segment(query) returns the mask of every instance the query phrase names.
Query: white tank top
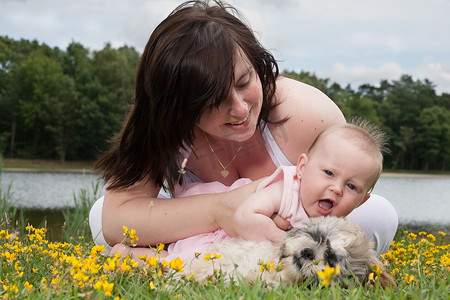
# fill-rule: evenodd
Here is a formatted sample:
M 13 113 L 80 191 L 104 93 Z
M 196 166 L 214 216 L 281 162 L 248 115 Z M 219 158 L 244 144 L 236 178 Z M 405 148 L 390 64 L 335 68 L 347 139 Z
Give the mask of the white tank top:
M 289 161 L 281 150 L 276 142 L 273 137 L 268 127 L 269 126 L 264 126 L 264 130 L 262 132 L 262 138 L 264 142 L 266 149 L 274 164 L 277 168 L 280 166 L 292 166 L 291 162 Z M 184 179 L 185 183 L 204 182 L 188 169 L 186 169 L 186 173 L 184 175 Z M 160 194 L 159 192 L 158 198 L 171 198 L 170 194 L 161 189 Z M 189 157 L 192 150 L 190 150 L 183 153 L 183 157 Z

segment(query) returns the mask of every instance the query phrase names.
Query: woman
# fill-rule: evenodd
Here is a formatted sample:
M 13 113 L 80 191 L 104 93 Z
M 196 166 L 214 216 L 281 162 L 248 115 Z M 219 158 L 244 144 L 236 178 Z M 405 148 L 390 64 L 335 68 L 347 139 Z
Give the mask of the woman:
M 183 182 L 208 182 L 217 181 L 230 185 L 239 178 L 258 179 L 273 173 L 278 165 L 294 165 L 300 153 L 306 152 L 317 135 L 327 127 L 345 122 L 343 115 L 334 103 L 322 93 L 307 85 L 279 76 L 276 62 L 272 55 L 260 45 L 249 28 L 236 17 L 234 9 L 223 4 L 196 1 L 185 3 L 173 11 L 153 32 L 141 58 L 136 77 L 135 102 L 112 148 L 100 157 L 96 165 L 108 183 L 106 194 L 94 204 L 90 216 L 91 230 L 97 243 L 113 245 L 123 241 L 122 226 L 135 229 L 141 246 L 172 242 L 188 236 L 221 228 L 232 236 L 239 236 L 239 228 L 235 228 L 232 219 L 235 210 L 255 189 L 258 182 L 225 193 L 199 195 L 176 199 L 176 191 Z M 350 215 L 350 219 L 359 224 L 376 243 L 379 254 L 387 250 L 397 228 L 397 215 L 389 202 L 380 197 L 372 196 L 367 203 Z M 172 199 L 161 199 L 170 196 L 158 192 L 165 183 Z M 274 218 L 280 228 L 286 228 L 286 223 L 280 218 Z

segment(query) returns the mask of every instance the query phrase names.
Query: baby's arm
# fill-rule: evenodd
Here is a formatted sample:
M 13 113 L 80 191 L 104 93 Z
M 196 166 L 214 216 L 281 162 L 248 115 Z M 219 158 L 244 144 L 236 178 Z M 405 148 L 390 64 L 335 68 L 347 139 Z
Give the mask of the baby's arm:
M 280 210 L 283 185 L 283 181 L 280 180 L 263 189 L 256 192 L 246 199 L 237 209 L 234 215 L 234 220 L 239 230 L 239 235 L 246 240 L 261 241 L 269 240 L 276 242 L 281 240 L 285 236 L 286 232 L 277 227 L 271 217 Z

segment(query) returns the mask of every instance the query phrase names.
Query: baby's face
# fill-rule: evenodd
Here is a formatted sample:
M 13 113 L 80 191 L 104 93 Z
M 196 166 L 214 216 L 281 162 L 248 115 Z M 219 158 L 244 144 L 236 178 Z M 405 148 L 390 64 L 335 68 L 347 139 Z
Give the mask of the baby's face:
M 300 158 L 297 168 L 297 172 L 301 180 L 300 195 L 302 203 L 307 213 L 311 217 L 316 217 L 324 215 L 331 215 L 341 217 L 348 215 L 351 211 L 364 202 L 367 198 L 369 190 L 377 178 L 381 162 L 348 141 L 335 134 L 330 134 L 323 139 L 320 144 L 308 158 Z

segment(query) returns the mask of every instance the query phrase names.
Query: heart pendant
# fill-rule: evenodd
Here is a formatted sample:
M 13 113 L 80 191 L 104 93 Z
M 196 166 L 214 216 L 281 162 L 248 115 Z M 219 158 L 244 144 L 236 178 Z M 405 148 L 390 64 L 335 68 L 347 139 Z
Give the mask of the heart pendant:
M 221 175 L 225 178 L 229 175 L 229 171 L 225 169 L 224 169 L 220 171 Z

